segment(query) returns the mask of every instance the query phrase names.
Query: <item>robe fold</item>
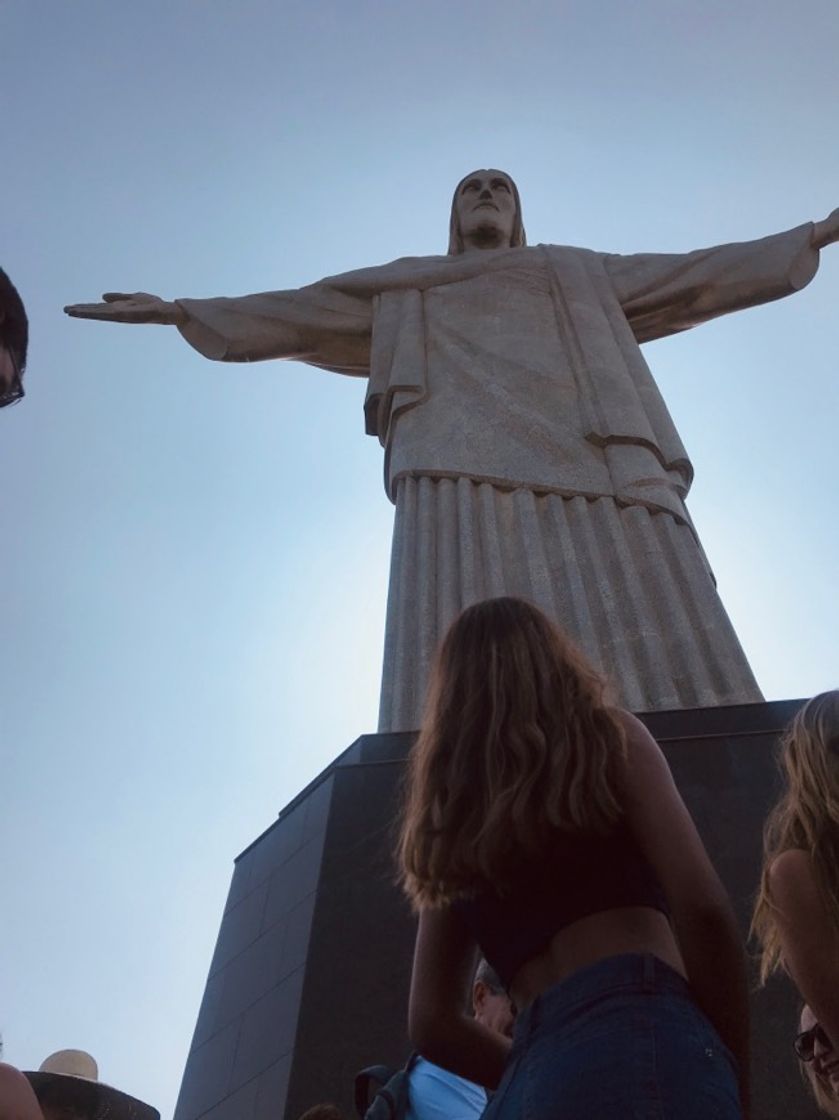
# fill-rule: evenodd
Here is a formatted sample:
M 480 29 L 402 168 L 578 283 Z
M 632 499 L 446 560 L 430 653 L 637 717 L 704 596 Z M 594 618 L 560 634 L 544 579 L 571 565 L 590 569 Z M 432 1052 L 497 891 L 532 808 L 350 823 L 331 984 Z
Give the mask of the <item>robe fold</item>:
M 622 702 L 634 710 L 747 702 L 762 698 L 720 599 L 685 505 L 693 469 L 639 345 L 743 308 L 782 297 L 808 284 L 819 264 L 809 224 L 772 237 L 682 254 L 613 255 L 552 245 L 407 259 L 339 275 L 301 289 L 230 298 L 177 301 L 189 318 L 179 330 L 207 358 L 234 362 L 287 357 L 369 380 L 365 408 L 366 430 L 384 445 L 386 490 L 396 506 L 379 730 L 409 730 L 418 727 L 431 657 L 450 620 L 469 603 L 491 595 L 516 594 L 534 601 L 565 627 L 613 682 Z

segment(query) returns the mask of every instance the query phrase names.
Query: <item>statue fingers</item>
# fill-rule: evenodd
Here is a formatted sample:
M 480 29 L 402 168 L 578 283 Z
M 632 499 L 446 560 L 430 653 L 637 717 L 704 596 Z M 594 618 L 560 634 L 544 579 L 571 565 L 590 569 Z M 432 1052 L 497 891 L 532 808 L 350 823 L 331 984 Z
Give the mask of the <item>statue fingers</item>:
M 106 320 L 114 318 L 116 309 L 112 308 L 108 303 L 92 303 L 90 304 L 78 304 L 65 306 L 63 310 L 68 316 L 79 318 Z
M 125 298 L 98 303 L 70 305 L 64 308 L 65 312 L 72 317 L 104 321 L 135 323 L 162 321 L 160 314 L 159 301 L 136 300 L 130 296 Z
M 158 296 L 144 292 L 125 293 L 115 292 L 107 292 L 102 294 L 102 300 L 107 303 L 127 301 L 156 302 L 162 302 Z

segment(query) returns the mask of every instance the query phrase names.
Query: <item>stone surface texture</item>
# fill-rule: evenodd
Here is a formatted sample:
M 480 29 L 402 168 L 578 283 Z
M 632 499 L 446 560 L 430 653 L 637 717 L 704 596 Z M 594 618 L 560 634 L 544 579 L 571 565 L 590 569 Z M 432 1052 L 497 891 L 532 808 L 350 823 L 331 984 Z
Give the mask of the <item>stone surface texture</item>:
M 174 1120 L 296 1120 L 307 1107 L 331 1099 L 350 1117 L 353 1073 L 369 1063 L 401 1064 L 409 1051 L 405 1025 L 415 923 L 393 880 L 394 822 L 410 734 L 364 735 L 280 815 L 279 820 L 238 859 Z M 779 788 L 773 748 L 800 701 L 660 712 L 641 715 L 665 750 L 680 789 L 733 900 L 745 938 L 759 873 L 762 824 Z M 764 1120 L 818 1120 L 800 1078 L 790 1042 L 797 1029 L 797 998 L 789 983 L 779 978 L 753 995 L 754 1115 Z

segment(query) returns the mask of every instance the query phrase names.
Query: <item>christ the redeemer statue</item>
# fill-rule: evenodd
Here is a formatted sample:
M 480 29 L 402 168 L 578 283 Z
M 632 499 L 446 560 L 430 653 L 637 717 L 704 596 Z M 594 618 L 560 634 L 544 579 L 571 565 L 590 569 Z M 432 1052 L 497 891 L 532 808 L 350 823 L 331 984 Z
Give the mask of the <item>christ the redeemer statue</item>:
M 68 307 L 76 317 L 124 322 L 173 324 L 200 354 L 220 362 L 291 358 L 335 372 L 368 378 L 365 428 L 384 445 L 386 492 L 396 505 L 379 730 L 412 730 L 419 725 L 430 657 L 449 622 L 466 604 L 508 593 L 532 600 L 563 625 L 616 684 L 622 704 L 635 711 L 760 701 L 761 694 L 716 590 L 716 585 L 685 505 L 693 468 L 638 344 L 684 330 L 720 315 L 783 297 L 805 286 L 817 271 L 819 248 L 839 239 L 839 209 L 823 221 L 763 239 L 680 254 L 615 255 L 556 245 L 527 247 L 516 185 L 500 170 L 478 170 L 460 182 L 453 197 L 448 255 L 412 258 L 338 275 L 302 288 L 230 298 L 164 300 L 145 294 L 106 293 L 103 303 Z

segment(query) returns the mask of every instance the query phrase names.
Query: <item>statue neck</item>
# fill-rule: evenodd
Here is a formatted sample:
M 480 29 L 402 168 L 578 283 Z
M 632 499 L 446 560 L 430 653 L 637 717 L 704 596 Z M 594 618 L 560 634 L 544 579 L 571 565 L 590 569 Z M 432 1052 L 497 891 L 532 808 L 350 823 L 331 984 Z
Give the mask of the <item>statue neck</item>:
M 494 228 L 488 228 L 483 230 L 479 229 L 464 240 L 464 253 L 505 248 L 510 247 L 503 234 Z

